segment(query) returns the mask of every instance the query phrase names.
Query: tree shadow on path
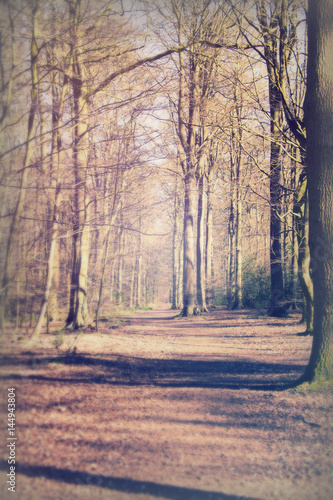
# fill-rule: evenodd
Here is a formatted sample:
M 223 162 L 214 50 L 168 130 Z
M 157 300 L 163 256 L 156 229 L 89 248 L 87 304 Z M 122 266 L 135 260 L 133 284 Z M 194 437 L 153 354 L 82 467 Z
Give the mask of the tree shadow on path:
M 227 494 L 183 487 L 157 483 L 149 481 L 141 481 L 132 479 L 94 474 L 89 474 L 84 472 L 47 466 L 35 466 L 16 463 L 16 473 L 31 477 L 41 477 L 80 486 L 90 486 L 104 488 L 113 491 L 124 492 L 134 494 L 144 494 L 166 499 L 175 500 L 255 500 L 254 498 Z M 4 461 L 0 461 L 0 469 L 4 470 L 8 470 L 8 464 Z
M 63 364 L 63 365 L 87 367 L 87 372 L 81 369 L 74 378 L 64 374 L 60 377 L 37 374 L 32 373 L 27 375 L 11 374 L 0 377 L 4 380 L 9 379 L 28 379 L 32 380 L 68 383 L 89 383 L 130 386 L 149 386 L 177 388 L 245 389 L 259 391 L 279 391 L 293 387 L 305 369 L 305 365 L 277 363 L 267 363 L 242 359 L 230 361 L 226 360 L 166 359 L 160 359 L 123 356 L 111 356 L 107 359 L 101 359 L 82 354 L 78 355 L 67 355 L 55 357 L 33 357 L 25 363 L 35 368 L 42 367 L 51 363 Z M 2 362 L 8 366 L 18 364 L 16 358 L 8 358 Z M 92 372 L 91 368 L 95 366 L 96 370 Z

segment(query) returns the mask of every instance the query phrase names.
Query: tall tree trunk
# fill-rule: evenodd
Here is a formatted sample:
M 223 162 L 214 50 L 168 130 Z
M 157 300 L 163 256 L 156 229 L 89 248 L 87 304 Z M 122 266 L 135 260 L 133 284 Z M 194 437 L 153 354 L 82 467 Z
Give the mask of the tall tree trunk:
M 307 136 L 307 158 L 309 201 L 309 220 L 310 226 L 309 239 L 312 265 L 314 296 L 314 310 L 313 341 L 310 359 L 304 378 L 310 381 L 320 381 L 333 378 L 333 97 L 333 32 L 332 28 L 333 10 L 333 3 L 329 0 L 310 0 L 308 15 L 308 36 L 309 42 L 307 80 L 308 84 L 305 105 L 305 113 Z
M 115 253 L 114 251 L 114 256 L 112 261 L 111 274 L 110 288 L 109 290 L 110 302 L 111 304 L 115 302 L 114 299 L 114 295 L 115 269 L 116 261 L 115 257 Z
M 136 289 L 137 293 L 136 295 L 136 299 L 135 303 L 136 307 L 141 307 L 142 303 L 142 251 L 141 230 L 141 216 L 139 219 L 139 226 L 138 245 L 137 250 L 136 271 L 136 285 L 137 283 Z
M 236 118 L 236 128 L 233 135 L 237 135 L 237 143 L 234 136 L 233 145 L 234 152 L 233 155 L 234 159 L 233 163 L 230 167 L 235 169 L 235 174 L 234 178 L 235 186 L 235 205 L 236 203 L 234 228 L 235 236 L 235 292 L 232 307 L 234 310 L 243 308 L 242 297 L 242 199 L 241 195 L 242 177 L 242 137 L 243 133 L 242 126 L 242 108 L 243 110 L 242 96 L 239 92 L 238 85 L 236 81 L 234 89 L 234 102 Z
M 304 307 L 304 319 L 306 323 L 306 334 L 312 334 L 313 330 L 313 283 L 310 271 L 310 265 L 311 261 L 309 243 L 309 210 L 308 195 L 307 178 L 305 172 L 304 172 L 301 179 L 301 183 L 298 194 L 297 202 L 295 210 L 298 215 L 298 219 L 296 228 L 298 240 L 298 272 L 300 285 L 303 293 L 305 302 Z
M 173 221 L 173 230 L 172 253 L 172 278 L 171 309 L 178 309 L 177 290 L 177 283 L 179 272 L 178 250 L 179 226 L 179 203 L 178 180 L 178 175 L 176 172 L 175 181 L 174 206 Z
M 115 218 L 115 214 L 113 213 L 110 220 L 110 225 L 107 232 L 102 266 L 98 298 L 95 315 L 95 321 L 96 331 L 98 331 L 99 319 L 99 313 L 102 302 L 104 282 L 109 252 L 110 243 L 112 230 L 112 226 Z M 112 278 L 112 283 L 110 291 L 111 296 L 113 292 L 113 275 Z M 114 268 L 115 258 L 113 264 L 112 272 L 114 272 Z
M 284 304 L 284 287 L 282 263 L 281 238 L 281 221 L 280 217 L 281 213 L 281 167 L 280 146 L 279 142 L 280 134 L 277 125 L 281 111 L 279 103 L 279 98 L 274 90 L 270 88 L 271 114 L 271 143 L 270 166 L 270 265 L 271 287 L 271 297 L 268 315 L 278 317 L 285 316 L 286 312 Z
M 235 294 L 232 309 L 238 310 L 243 308 L 242 295 L 242 201 L 239 195 L 237 198 L 236 222 L 235 227 Z
M 67 78 L 65 75 L 60 98 L 56 100 L 55 80 L 52 81 L 52 136 L 51 143 L 50 182 L 51 192 L 55 199 L 50 199 L 50 214 L 51 218 L 50 237 L 50 243 L 48 255 L 45 285 L 40 312 L 30 342 L 34 342 L 39 336 L 43 323 L 45 314 L 49 309 L 50 297 L 54 273 L 54 259 L 57 249 L 58 223 L 58 206 L 60 198 L 61 186 L 59 181 L 61 161 L 61 152 L 62 148 L 61 139 L 61 134 L 59 128 L 60 122 L 63 112 L 64 101 L 67 88 Z M 53 307 L 57 307 L 57 302 L 56 298 L 57 288 L 54 293 L 53 302 Z M 47 324 L 49 324 L 49 314 L 47 314 Z
M 212 280 L 212 267 L 213 245 L 213 217 L 212 188 L 212 176 L 209 172 L 207 180 L 207 203 L 206 226 L 206 242 L 205 261 L 206 283 L 206 298 L 208 307 L 214 305 L 214 292 Z
M 280 88 L 284 86 L 285 76 L 285 66 L 283 63 L 287 46 L 281 39 L 279 47 L 280 52 L 278 56 L 278 42 L 279 38 L 278 27 L 283 26 L 283 19 L 285 22 L 285 16 L 281 19 L 281 5 L 278 5 L 271 18 L 267 14 L 267 3 L 263 0 L 256 2 L 257 15 L 263 37 L 264 49 L 264 53 L 268 76 L 269 88 L 270 122 L 270 138 L 271 142 L 270 161 L 270 260 L 271 294 L 270 304 L 268 314 L 275 317 L 285 316 L 286 312 L 284 301 L 284 288 L 282 262 L 281 239 L 281 177 L 282 169 L 280 141 L 283 113 L 282 102 Z
M 235 161 L 234 159 L 235 153 L 234 148 L 231 142 L 230 159 L 230 201 L 229 210 L 228 233 L 228 260 L 227 283 L 227 296 L 228 308 L 232 310 L 235 296 L 235 260 L 236 256 L 235 245 L 235 234 L 236 218 L 237 216 L 235 207 L 236 203 L 236 190 L 234 168 Z
M 83 69 L 81 61 L 79 45 L 80 39 L 78 32 L 78 23 L 80 11 L 80 0 L 73 0 L 70 4 L 70 13 L 73 30 L 73 44 L 72 51 L 73 55 L 72 74 L 72 81 L 74 104 L 74 144 L 73 153 L 75 188 L 75 195 L 74 199 L 75 207 L 74 244 L 75 248 L 72 277 L 72 290 L 74 294 L 73 303 L 74 308 L 69 314 L 67 318 L 66 325 L 74 329 L 84 326 L 88 318 L 87 285 L 88 277 L 89 255 L 88 198 L 86 190 L 86 176 L 88 160 L 88 154 L 89 142 L 88 138 L 89 120 L 89 113 L 88 104 L 85 96 L 86 86 L 83 79 Z
M 32 16 L 33 20 L 31 44 L 30 54 L 31 60 L 31 102 L 28 120 L 27 140 L 19 191 L 12 221 L 10 226 L 5 259 L 1 293 L 0 300 L 0 333 L 4 332 L 5 310 L 8 289 L 11 279 L 10 274 L 11 270 L 12 256 L 16 237 L 18 233 L 20 218 L 24 205 L 28 172 L 33 151 L 34 124 L 36 109 L 38 102 L 38 83 L 37 64 L 38 50 L 36 41 L 37 37 L 37 22 L 38 0 L 35 0 L 32 10 Z
M 130 309 L 132 309 L 135 303 L 135 297 L 134 299 L 135 293 L 135 277 L 136 263 L 136 259 L 135 254 L 133 259 L 132 266 L 131 276 L 130 287 L 130 296 L 129 305 Z
M 184 262 L 183 255 L 183 240 L 181 240 L 178 247 L 178 269 L 179 269 L 177 281 L 177 308 L 180 309 L 183 307 L 183 260 Z
M 182 315 L 186 317 L 187 316 L 193 315 L 196 304 L 196 291 L 194 259 L 195 258 L 194 247 L 194 220 L 196 191 L 196 181 L 194 173 L 190 172 L 185 177 L 185 190 L 184 213 L 184 245 L 183 268 L 183 306 Z
M 106 267 L 108 256 L 110 243 L 111 227 L 109 227 L 106 237 L 104 254 L 103 259 L 102 269 L 100 281 L 99 291 L 96 309 L 95 314 L 95 325 L 96 331 L 98 331 L 99 325 L 99 315 L 100 307 L 102 302 L 103 290 L 104 282 Z
M 201 173 L 198 183 L 198 202 L 197 225 L 197 242 L 196 246 L 197 266 L 197 300 L 198 306 L 202 312 L 208 312 L 205 293 L 206 289 L 205 263 L 204 258 L 204 244 L 205 240 L 204 236 L 204 216 L 205 212 L 204 207 L 204 175 L 205 174 Z
M 122 305 L 123 301 L 123 277 L 124 255 L 124 241 L 125 235 L 123 231 L 123 228 L 121 226 L 119 237 L 119 248 L 118 269 L 118 276 L 117 285 L 118 283 L 117 292 L 117 303 L 118 305 Z
M 32 336 L 29 343 L 35 341 L 39 336 L 43 323 L 46 311 L 48 307 L 50 291 L 52 286 L 53 267 L 53 263 L 55 250 L 58 231 L 57 212 L 57 206 L 59 195 L 59 188 L 58 186 L 55 200 L 55 204 L 53 212 L 52 232 L 47 264 L 47 274 L 45 286 L 43 295 L 42 302 L 39 314 Z

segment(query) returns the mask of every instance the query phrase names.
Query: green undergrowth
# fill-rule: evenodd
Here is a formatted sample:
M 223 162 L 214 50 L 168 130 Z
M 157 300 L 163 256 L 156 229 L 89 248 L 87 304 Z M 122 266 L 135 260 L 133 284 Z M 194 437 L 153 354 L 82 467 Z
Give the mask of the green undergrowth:
M 134 311 L 147 311 L 155 309 L 151 306 L 147 306 L 145 307 L 138 307 L 134 308 Z
M 294 393 L 309 392 L 333 392 L 333 379 L 328 379 L 330 380 L 316 380 L 312 382 L 304 382 L 289 390 Z

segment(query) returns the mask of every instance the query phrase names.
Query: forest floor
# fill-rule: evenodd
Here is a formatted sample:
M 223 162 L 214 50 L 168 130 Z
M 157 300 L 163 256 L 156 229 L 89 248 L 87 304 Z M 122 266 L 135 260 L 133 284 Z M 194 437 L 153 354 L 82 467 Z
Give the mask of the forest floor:
M 115 326 L 103 321 L 98 334 L 92 330 L 61 335 L 43 333 L 38 343 L 29 350 L 23 348 L 23 340 L 14 341 L 6 338 L 2 341 L 1 370 L 1 474 L 0 495 L 1 499 L 14 498 L 7 490 L 9 444 L 7 426 L 7 388 L 16 388 L 16 496 L 19 500 L 62 499 L 139 500 L 167 499 L 176 500 L 272 499 L 327 500 L 332 498 L 333 485 L 332 440 L 332 393 L 328 389 L 312 391 L 306 388 L 298 391 L 285 388 L 301 375 L 308 361 L 312 339 L 296 335 L 302 331 L 298 314 L 279 320 L 260 316 L 254 311 L 231 312 L 217 309 L 200 317 L 171 319 L 176 315 L 165 306 L 122 318 Z

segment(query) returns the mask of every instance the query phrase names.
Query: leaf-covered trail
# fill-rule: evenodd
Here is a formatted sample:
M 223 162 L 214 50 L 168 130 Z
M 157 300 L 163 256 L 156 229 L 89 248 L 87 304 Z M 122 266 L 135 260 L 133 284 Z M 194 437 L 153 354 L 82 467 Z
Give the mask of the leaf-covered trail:
M 332 488 L 332 393 L 294 392 L 282 389 L 302 373 L 310 352 L 311 338 L 296 336 L 302 330 L 297 316 L 279 320 L 261 317 L 250 311 L 232 312 L 217 310 L 200 317 L 171 319 L 176 314 L 162 306 L 158 310 L 142 312 L 113 325 L 102 323 L 99 333 L 88 330 L 83 334 L 68 334 L 59 348 L 55 348 L 55 335 L 42 334 L 40 342 L 32 353 L 19 346 L 2 347 L 1 390 L 1 459 L 1 498 L 12 498 L 7 490 L 6 409 L 7 387 L 15 386 L 17 395 L 16 496 L 20 499 L 94 499 L 127 500 L 135 499 L 216 500 L 240 498 L 322 500 L 330 499 Z

